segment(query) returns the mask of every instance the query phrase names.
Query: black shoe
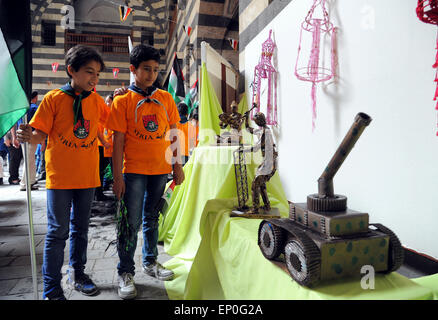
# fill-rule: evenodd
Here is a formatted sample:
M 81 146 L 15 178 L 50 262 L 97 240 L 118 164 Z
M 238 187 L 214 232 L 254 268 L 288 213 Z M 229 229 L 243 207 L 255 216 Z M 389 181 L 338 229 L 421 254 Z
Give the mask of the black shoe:
M 39 190 L 37 183 L 39 182 L 34 182 L 36 183 L 31 184 L 31 190 Z M 20 191 L 26 191 L 26 187 L 27 188 L 25 184 L 24 186 L 22 186 L 20 187 Z
M 0 185 L 1 185 L 5 184 L 3 182 L 3 178 L 0 178 Z
M 99 291 L 97 287 L 89 277 L 88 275 L 84 274 L 79 275 L 75 275 L 74 280 L 71 276 L 71 274 L 69 274 L 67 281 L 68 286 L 71 288 L 76 290 L 85 295 L 90 296 L 95 294 Z
M 96 194 L 95 196 L 95 200 L 98 201 L 107 201 L 111 199 L 102 193 L 100 194 Z
M 59 295 L 61 296 L 50 297 L 52 298 L 46 297 L 45 300 L 63 300 L 63 301 L 67 300 L 63 294 Z
M 20 181 L 21 181 L 20 179 L 14 180 L 10 177 L 8 179 L 9 184 L 14 185 L 19 185 Z
M 36 186 L 31 186 L 31 190 L 35 191 L 40 189 Z M 26 191 L 26 186 L 22 186 L 21 188 L 20 186 L 20 191 Z
M 53 293 L 49 296 L 47 296 L 43 299 L 46 300 L 67 300 L 65 296 L 64 295 L 62 290 L 59 290 L 61 291 L 55 293 L 51 292 Z

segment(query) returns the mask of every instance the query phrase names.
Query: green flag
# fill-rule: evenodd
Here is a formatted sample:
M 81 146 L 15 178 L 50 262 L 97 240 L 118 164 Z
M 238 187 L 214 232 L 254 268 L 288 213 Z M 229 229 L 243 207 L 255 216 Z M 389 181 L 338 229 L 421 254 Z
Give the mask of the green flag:
M 210 80 L 205 63 L 203 63 L 201 70 L 201 81 L 199 119 L 199 145 L 210 144 L 216 141 L 210 141 L 214 134 L 220 135 L 219 116 L 222 112 L 222 109 Z
M 0 138 L 24 115 L 29 107 L 29 99 L 31 88 L 31 81 L 32 71 L 30 13 L 30 6 L 28 0 L 0 0 Z
M 182 70 L 179 63 L 177 57 L 175 52 L 175 54 L 172 70 L 169 78 L 168 91 L 172 96 L 176 104 L 177 104 L 183 100 L 185 96 L 184 81 Z
M 196 108 L 197 105 L 196 102 L 198 94 L 198 80 L 196 80 L 194 85 L 191 88 L 187 94 L 186 94 L 184 102 L 188 107 L 188 114 L 190 115 L 192 111 Z

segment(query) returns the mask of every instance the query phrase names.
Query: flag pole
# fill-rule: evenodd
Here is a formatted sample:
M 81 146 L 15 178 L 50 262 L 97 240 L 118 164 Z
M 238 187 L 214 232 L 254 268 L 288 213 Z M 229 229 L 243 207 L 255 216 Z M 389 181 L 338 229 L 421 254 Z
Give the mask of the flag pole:
M 27 197 L 27 204 L 29 227 L 29 236 L 30 250 L 31 264 L 33 285 L 34 295 L 34 300 L 39 300 L 38 289 L 37 277 L 36 262 L 35 245 L 34 236 L 33 215 L 32 210 L 31 187 L 30 180 L 30 168 L 28 158 L 29 157 L 28 152 L 29 142 L 24 142 L 24 153 L 25 173 L 25 177 Z M 27 124 L 27 112 L 24 116 L 24 124 Z
M 128 46 L 129 52 L 130 54 L 133 48 L 133 45 L 131 39 L 130 35 L 129 37 L 128 35 Z M 135 78 L 133 73 L 131 71 L 130 73 L 130 81 L 129 85 L 130 85 L 135 82 Z

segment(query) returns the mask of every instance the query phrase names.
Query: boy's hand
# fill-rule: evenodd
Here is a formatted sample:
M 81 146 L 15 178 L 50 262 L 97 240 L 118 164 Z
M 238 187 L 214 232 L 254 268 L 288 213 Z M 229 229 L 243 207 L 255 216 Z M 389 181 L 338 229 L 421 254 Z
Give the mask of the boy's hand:
M 20 124 L 19 128 L 16 133 L 18 141 L 14 139 L 13 140 L 14 145 L 17 149 L 16 143 L 19 146 L 18 140 L 20 142 L 30 142 L 32 135 L 32 129 L 30 125 L 28 124 Z
M 178 163 L 175 163 L 173 167 L 173 179 L 176 185 L 181 185 L 185 179 L 184 170 L 183 172 L 182 165 Z
M 12 140 L 12 144 L 16 149 L 20 148 L 20 144 L 19 140 L 15 137 L 13 137 Z
M 125 192 L 125 184 L 123 178 L 114 178 L 113 185 L 113 192 L 116 197 L 118 200 L 122 199 L 123 196 Z
M 127 93 L 128 91 L 128 89 L 123 87 L 122 88 L 118 88 L 114 90 L 113 97 L 115 97 L 119 95 L 123 95 Z

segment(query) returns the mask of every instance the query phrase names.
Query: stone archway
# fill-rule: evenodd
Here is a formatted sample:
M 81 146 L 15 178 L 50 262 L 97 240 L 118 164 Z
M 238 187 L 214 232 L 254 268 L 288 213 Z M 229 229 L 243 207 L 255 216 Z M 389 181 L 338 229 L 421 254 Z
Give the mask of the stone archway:
M 31 12 L 31 20 L 32 32 L 32 36 L 36 36 L 37 34 L 37 30 L 36 26 L 40 24 L 41 23 L 41 19 L 47 8 L 53 3 L 54 3 L 53 0 L 32 0 L 31 3 L 31 8 L 32 10 L 32 5 L 35 5 L 35 7 Z M 66 0 L 65 6 L 66 5 L 72 5 L 73 1 L 74 0 Z

